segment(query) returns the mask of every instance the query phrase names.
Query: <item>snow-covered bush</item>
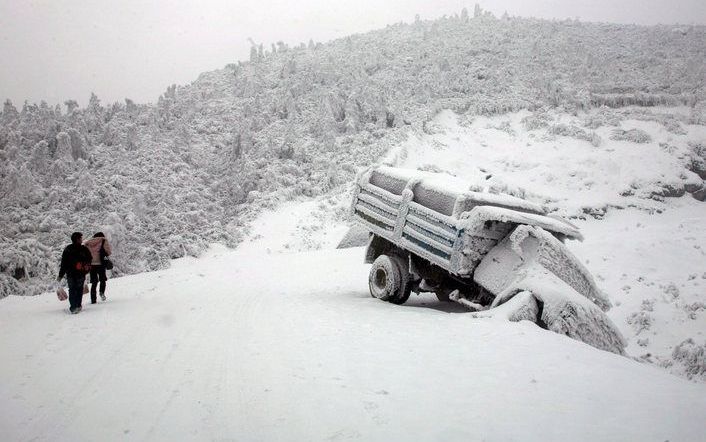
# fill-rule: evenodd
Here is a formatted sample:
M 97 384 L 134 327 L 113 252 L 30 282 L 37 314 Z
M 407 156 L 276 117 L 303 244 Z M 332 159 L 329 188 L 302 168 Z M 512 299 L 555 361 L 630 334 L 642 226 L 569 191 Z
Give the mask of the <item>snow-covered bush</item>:
M 695 124 L 706 125 L 706 100 L 702 99 L 702 100 L 696 103 L 692 108 L 690 117 L 688 121 L 689 124 Z
M 513 128 L 510 121 L 506 120 L 505 120 L 496 126 L 491 128 L 505 133 L 512 137 L 516 136 L 516 132 Z
M 695 379 L 706 380 L 706 342 L 703 344 L 696 344 L 692 338 L 685 340 L 675 347 L 672 354 L 674 360 L 683 366 L 684 372 L 689 379 Z
M 19 281 L 12 276 L 4 273 L 0 273 L 0 299 L 1 299 L 11 294 L 18 295 L 29 295 L 34 294 L 28 291 L 26 285 L 21 285 Z
M 672 301 L 680 297 L 680 292 L 677 286 L 673 283 L 670 283 L 663 287 L 663 292 L 667 295 L 667 299 L 668 301 Z
M 682 126 L 681 123 L 689 124 L 688 117 L 679 114 L 675 114 L 659 112 L 654 112 L 648 109 L 642 108 L 629 108 L 619 112 L 624 119 L 633 119 L 641 121 L 652 121 L 661 124 L 669 132 L 678 135 L 683 135 L 687 133 Z
M 689 170 L 693 171 L 693 172 L 698 174 L 701 179 L 706 180 L 706 141 L 697 142 L 689 142 L 688 145 L 691 151 L 690 156 L 691 160 L 689 165 Z
M 678 135 L 685 135 L 687 132 L 679 122 L 673 119 L 671 119 L 664 121 L 663 124 L 666 130 L 671 133 Z
M 617 141 L 627 141 L 635 143 L 647 143 L 651 142 L 651 138 L 648 133 L 640 129 L 631 129 L 627 130 L 619 129 L 614 129 L 611 133 L 611 139 Z
M 693 303 L 684 305 L 684 309 L 688 315 L 690 319 L 694 320 L 697 319 L 699 313 L 706 311 L 706 303 L 702 302 L 695 302 Z
M 531 131 L 540 129 L 548 127 L 551 120 L 549 116 L 546 111 L 536 111 L 532 113 L 532 114 L 522 118 L 521 122 L 526 131 Z
M 632 326 L 636 334 L 638 335 L 644 331 L 648 331 L 652 325 L 654 321 L 653 316 L 643 309 L 642 311 L 632 313 L 626 320 L 628 324 Z
M 618 113 L 611 109 L 610 108 L 602 107 L 597 112 L 588 114 L 584 121 L 584 126 L 590 129 L 596 129 L 603 126 L 619 126 L 622 120 Z
M 550 125 L 547 132 L 556 135 L 565 136 L 590 142 L 593 146 L 597 147 L 600 146 L 602 139 L 594 132 L 587 132 L 581 128 L 573 125 L 569 125 L 562 123 Z

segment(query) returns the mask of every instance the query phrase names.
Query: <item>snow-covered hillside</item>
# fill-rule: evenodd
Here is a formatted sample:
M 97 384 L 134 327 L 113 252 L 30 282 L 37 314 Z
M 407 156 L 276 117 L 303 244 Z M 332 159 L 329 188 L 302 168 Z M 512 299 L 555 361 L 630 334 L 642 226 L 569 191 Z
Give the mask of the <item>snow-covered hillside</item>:
M 235 251 L 215 246 L 201 259 L 183 258 L 166 270 L 123 277 L 109 281 L 108 302 L 88 306 L 77 316 L 67 314 L 53 294 L 5 298 L 0 309 L 2 361 L 0 365 L 0 437 L 4 440 L 88 441 L 93 440 L 403 440 L 428 441 L 584 440 L 701 441 L 706 413 L 706 385 L 691 383 L 663 371 L 538 328 L 533 324 L 478 318 L 454 304 L 441 304 L 433 297 L 415 297 L 401 307 L 370 298 L 362 248 L 332 249 L 343 232 L 335 226 L 302 230 L 315 206 L 290 205 L 258 219 L 252 238 Z M 313 252 L 292 252 L 292 240 L 304 237 L 327 248 Z
M 321 44 L 254 46 L 251 60 L 203 74 L 189 86 L 170 86 L 155 104 L 103 103 L 94 95 L 84 109 L 71 99 L 62 106 L 26 103 L 19 109 L 7 101 L 0 115 L 0 295 L 41 293 L 54 276 L 58 255 L 72 231 L 105 231 L 118 246 L 115 253 L 116 275 L 164 268 L 172 258 L 201 253 L 211 241 L 235 246 L 248 231 L 248 225 L 258 211 L 288 200 L 337 192 L 353 178 L 356 169 L 374 162 L 411 130 L 425 128 L 440 110 L 451 109 L 463 115 L 496 115 L 529 108 L 541 114 L 528 125 L 542 125 L 541 110 L 557 109 L 572 113 L 601 106 L 686 106 L 678 117 L 662 117 L 665 129 L 678 134 L 684 124 L 706 123 L 705 65 L 706 29 L 702 26 L 635 26 L 527 19 L 462 15 L 398 25 Z M 600 119 L 579 127 L 555 125 L 551 131 L 599 142 L 591 132 Z M 616 137 L 641 137 L 640 132 L 627 132 Z M 703 171 L 706 149 L 699 149 Z

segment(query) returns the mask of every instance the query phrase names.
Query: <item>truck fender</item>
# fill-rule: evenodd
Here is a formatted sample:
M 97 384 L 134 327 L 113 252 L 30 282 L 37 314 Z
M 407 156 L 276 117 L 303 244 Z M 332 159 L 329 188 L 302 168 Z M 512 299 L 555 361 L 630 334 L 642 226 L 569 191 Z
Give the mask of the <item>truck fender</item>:
M 577 258 L 568 250 L 564 244 L 540 227 L 522 225 L 517 227 L 505 238 L 492 249 L 488 253 L 479 264 L 474 273 L 474 281 L 493 294 L 497 296 L 524 277 L 533 268 L 554 276 L 561 280 L 578 293 L 606 312 L 610 307 L 610 303 L 604 293 L 598 288 L 589 272 Z M 495 299 L 500 303 L 502 299 Z
M 624 355 L 625 340 L 615 325 L 604 312 L 610 305 L 604 294 L 597 289 L 592 279 L 564 246 L 547 232 L 536 226 L 519 226 L 488 253 L 475 270 L 474 281 L 495 296 L 490 311 L 509 302 L 513 307 L 504 306 L 500 310 L 522 311 L 521 319 L 534 312 L 538 315 L 536 320 L 541 322 L 550 330 L 584 342 L 597 348 Z M 522 294 L 526 299 L 514 298 Z M 526 304 L 527 309 L 517 310 Z
M 383 254 L 394 254 L 399 249 L 391 243 L 385 239 L 377 235 L 372 234 L 369 240 L 366 248 L 365 257 L 365 263 L 373 263 L 377 257 Z

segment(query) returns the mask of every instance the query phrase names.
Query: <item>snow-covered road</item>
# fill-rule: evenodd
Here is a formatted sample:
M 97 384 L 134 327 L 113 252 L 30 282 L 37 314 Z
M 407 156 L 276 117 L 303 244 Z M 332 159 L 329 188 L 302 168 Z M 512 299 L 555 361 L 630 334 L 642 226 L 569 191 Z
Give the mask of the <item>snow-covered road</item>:
M 300 253 L 255 252 L 246 247 L 232 252 L 215 248 L 205 258 L 181 260 L 168 270 L 110 280 L 107 303 L 87 304 L 80 315 L 68 315 L 54 295 L 6 298 L 0 305 L 2 363 L 0 367 L 0 440 L 104 440 L 236 440 L 240 441 L 389 440 L 703 440 L 706 420 L 706 385 L 689 382 L 648 366 L 537 328 L 533 324 L 474 318 L 454 305 L 440 304 L 432 297 L 414 297 L 402 307 L 371 299 L 367 287 L 367 270 L 360 248 Z

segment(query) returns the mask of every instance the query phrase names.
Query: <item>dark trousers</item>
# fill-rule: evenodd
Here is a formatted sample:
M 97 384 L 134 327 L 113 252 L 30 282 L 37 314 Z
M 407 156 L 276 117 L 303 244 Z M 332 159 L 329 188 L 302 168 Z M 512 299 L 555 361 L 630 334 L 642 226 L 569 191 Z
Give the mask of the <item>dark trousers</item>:
M 76 275 L 78 274 L 70 275 L 68 274 L 66 275 L 69 292 L 69 298 L 70 308 L 74 309 L 82 306 L 83 289 L 85 281 L 85 275 Z
M 107 279 L 105 266 L 101 265 L 91 265 L 90 276 L 91 287 L 90 292 L 91 298 L 91 302 L 96 302 L 97 298 L 96 290 L 96 286 L 99 285 L 99 292 L 104 295 L 106 288 L 106 283 Z

